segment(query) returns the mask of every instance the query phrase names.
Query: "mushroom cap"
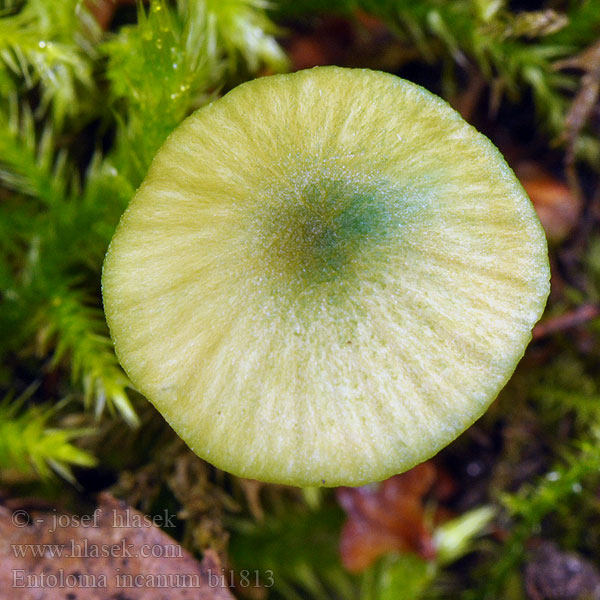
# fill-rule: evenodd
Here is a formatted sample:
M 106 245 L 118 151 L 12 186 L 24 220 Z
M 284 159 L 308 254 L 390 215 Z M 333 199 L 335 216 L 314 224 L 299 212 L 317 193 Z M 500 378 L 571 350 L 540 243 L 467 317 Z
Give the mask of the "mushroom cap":
M 546 239 L 529 198 L 497 149 L 444 101 L 419 86 L 389 74 L 369 70 L 321 67 L 291 74 L 266 77 L 245 83 L 187 118 L 167 139 L 121 220 L 107 253 L 103 273 L 103 293 L 106 316 L 119 360 L 136 388 L 147 397 L 195 453 L 222 469 L 243 477 L 302 486 L 361 485 L 407 470 L 438 452 L 480 417 L 506 383 L 526 349 L 550 291 Z

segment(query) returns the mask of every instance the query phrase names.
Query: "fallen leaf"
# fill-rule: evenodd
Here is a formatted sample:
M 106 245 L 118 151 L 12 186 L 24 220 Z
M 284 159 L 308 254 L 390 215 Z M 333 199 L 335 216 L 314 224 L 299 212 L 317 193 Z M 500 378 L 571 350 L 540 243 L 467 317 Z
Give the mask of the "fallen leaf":
M 534 163 L 524 162 L 516 167 L 516 172 L 532 202 L 543 226 L 549 241 L 557 243 L 565 239 L 577 224 L 581 213 L 581 202 L 566 184 L 550 174 Z
M 101 494 L 99 506 L 92 515 L 81 516 L 65 514 L 30 504 L 20 508 L 0 506 L 0 538 L 4 541 L 0 546 L 0 590 L 13 590 L 9 597 L 21 600 L 203 600 L 232 600 L 224 570 L 216 554 L 208 549 L 201 564 L 156 524 L 169 525 L 169 515 L 165 514 L 160 521 L 151 521 L 149 517 L 107 494 Z
M 340 17 L 331 16 L 319 20 L 317 25 L 313 31 L 305 32 L 298 32 L 289 38 L 287 48 L 294 70 L 303 69 L 330 64 L 338 64 L 343 62 L 349 50 L 355 43 L 355 34 L 349 21 Z
M 347 513 L 348 519 L 342 530 L 340 545 L 340 551 L 343 564 L 349 571 L 359 572 L 365 569 L 386 553 L 411 551 L 428 560 L 434 559 L 436 553 L 430 528 L 425 523 L 423 502 L 426 494 L 433 493 L 439 498 L 446 497 L 452 493 L 452 487 L 448 477 L 441 476 L 432 462 L 426 462 L 405 473 L 390 478 L 380 483 L 356 488 L 341 487 L 336 490 L 338 502 Z
M 85 4 L 87 8 L 94 17 L 103 30 L 107 30 L 111 23 L 117 7 L 122 4 L 135 4 L 135 0 L 86 0 Z

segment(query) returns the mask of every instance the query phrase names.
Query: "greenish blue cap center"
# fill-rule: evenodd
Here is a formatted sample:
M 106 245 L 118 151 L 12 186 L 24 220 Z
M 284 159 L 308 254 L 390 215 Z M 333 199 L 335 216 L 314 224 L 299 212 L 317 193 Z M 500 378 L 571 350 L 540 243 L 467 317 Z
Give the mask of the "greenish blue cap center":
M 308 294 L 317 297 L 337 295 L 346 287 L 369 262 L 372 252 L 394 229 L 394 224 L 397 220 L 390 210 L 390 202 L 376 185 L 323 178 L 300 185 L 290 184 L 290 188 L 277 195 L 273 203 L 265 206 L 257 223 L 264 252 L 264 261 L 268 278 L 274 285 L 273 292 L 278 295 L 290 292 L 295 296 Z

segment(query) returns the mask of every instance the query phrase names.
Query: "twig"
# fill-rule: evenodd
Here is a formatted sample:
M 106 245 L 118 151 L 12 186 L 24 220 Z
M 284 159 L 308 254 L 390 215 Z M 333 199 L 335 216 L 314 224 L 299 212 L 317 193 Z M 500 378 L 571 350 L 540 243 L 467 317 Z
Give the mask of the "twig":
M 576 327 L 596 318 L 600 317 L 600 306 L 593 304 L 584 304 L 569 312 L 559 316 L 548 319 L 536 325 L 533 330 L 533 339 L 536 340 L 571 328 Z

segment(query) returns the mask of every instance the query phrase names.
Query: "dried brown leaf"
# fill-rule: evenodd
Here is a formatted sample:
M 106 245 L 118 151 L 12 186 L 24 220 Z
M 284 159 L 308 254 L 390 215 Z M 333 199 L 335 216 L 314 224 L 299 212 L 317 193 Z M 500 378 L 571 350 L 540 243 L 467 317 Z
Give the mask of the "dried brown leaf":
M 0 536 L 4 542 L 0 546 L 0 590 L 11 591 L 5 596 L 22 600 L 203 600 L 233 600 L 232 596 L 222 578 L 223 571 L 216 553 L 207 551 L 201 564 L 146 516 L 108 494 L 102 494 L 96 512 L 84 518 L 29 506 L 18 509 L 0 506 Z M 168 524 L 169 515 L 164 515 L 164 524 Z
M 340 543 L 340 551 L 343 564 L 350 571 L 359 572 L 371 565 L 379 556 L 391 552 L 413 551 L 426 559 L 434 559 L 435 551 L 431 531 L 425 522 L 424 505 L 424 496 L 435 491 L 438 498 L 445 497 L 452 493 L 452 483 L 448 478 L 440 475 L 432 462 L 426 462 L 405 473 L 390 478 L 380 483 L 356 488 L 340 487 L 337 491 L 338 501 L 348 515 L 348 519 L 343 528 Z
M 581 213 L 581 201 L 572 191 L 570 187 L 535 164 L 529 163 L 521 163 L 516 170 L 523 186 L 531 199 L 546 233 L 548 239 L 552 242 L 560 242 L 568 236 L 577 224 Z

